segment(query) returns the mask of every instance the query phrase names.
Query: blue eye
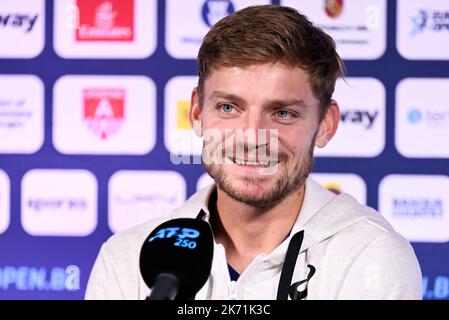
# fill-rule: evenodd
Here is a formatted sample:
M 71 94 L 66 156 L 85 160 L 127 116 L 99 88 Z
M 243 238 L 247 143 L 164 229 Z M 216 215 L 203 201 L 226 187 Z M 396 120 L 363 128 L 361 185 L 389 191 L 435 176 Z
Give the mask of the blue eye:
M 234 107 L 232 105 L 228 104 L 222 104 L 221 107 L 224 112 L 229 113 L 233 111 L 234 109 Z
M 288 111 L 284 110 L 280 110 L 276 112 L 277 116 L 281 118 L 286 118 L 293 115 L 292 114 L 292 113 Z

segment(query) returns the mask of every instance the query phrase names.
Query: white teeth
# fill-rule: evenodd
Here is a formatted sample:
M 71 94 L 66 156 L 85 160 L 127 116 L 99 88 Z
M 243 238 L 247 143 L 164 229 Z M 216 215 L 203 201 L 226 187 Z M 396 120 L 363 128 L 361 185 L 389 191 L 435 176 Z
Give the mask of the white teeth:
M 234 162 L 239 165 L 252 166 L 269 167 L 271 164 L 271 162 L 265 162 L 261 161 L 257 162 L 251 161 L 243 161 L 235 159 Z

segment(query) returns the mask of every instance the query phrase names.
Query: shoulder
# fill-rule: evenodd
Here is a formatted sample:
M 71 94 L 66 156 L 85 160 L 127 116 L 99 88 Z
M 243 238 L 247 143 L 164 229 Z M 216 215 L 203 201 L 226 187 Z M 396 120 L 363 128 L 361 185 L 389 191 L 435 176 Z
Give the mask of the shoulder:
M 367 206 L 360 204 L 349 195 L 341 195 L 342 204 L 344 203 L 341 215 L 345 215 L 348 222 L 347 227 L 341 230 L 338 234 L 345 242 L 359 248 L 361 255 L 364 251 L 369 252 L 379 251 L 385 258 L 389 255 L 394 256 L 398 259 L 405 257 L 410 257 L 415 258 L 414 252 L 408 240 L 394 230 L 390 223 L 377 211 Z
M 345 298 L 357 296 L 368 299 L 420 299 L 422 281 L 421 270 L 415 253 L 409 241 L 396 231 L 380 213 L 373 209 L 358 203 L 349 197 L 344 197 L 346 202 L 345 211 L 355 222 L 339 234 L 339 245 L 346 244 L 347 248 L 351 248 L 352 254 L 352 261 L 347 271 L 340 295 L 341 298 Z
M 157 226 L 170 218 L 171 217 L 161 218 L 150 220 L 144 223 L 128 229 L 117 233 L 109 237 L 103 246 L 103 250 L 110 254 L 114 253 L 118 256 L 123 257 L 123 254 L 129 253 L 131 249 L 132 250 L 140 249 L 141 246 L 146 238 Z
M 353 298 L 362 299 L 422 299 L 422 279 L 421 270 L 417 259 L 412 247 L 408 241 L 399 234 L 392 232 L 386 232 L 371 239 L 371 241 L 361 249 L 353 261 L 346 274 L 339 297 L 343 299 Z
M 102 261 L 106 268 L 109 268 L 117 274 L 128 273 L 138 268 L 138 264 L 141 248 L 145 240 L 152 231 L 161 223 L 170 218 L 168 217 L 164 219 L 159 218 L 152 220 L 126 230 L 117 233 L 109 237 L 102 245 L 98 258 Z

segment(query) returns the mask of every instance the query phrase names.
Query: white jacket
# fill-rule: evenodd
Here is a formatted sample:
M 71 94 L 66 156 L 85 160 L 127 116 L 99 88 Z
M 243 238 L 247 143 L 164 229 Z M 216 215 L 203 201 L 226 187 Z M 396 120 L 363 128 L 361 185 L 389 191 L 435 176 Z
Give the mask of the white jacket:
M 230 279 L 224 247 L 215 243 L 211 274 L 207 282 L 196 295 L 196 299 L 247 299 L 251 300 L 276 299 L 281 270 L 290 239 L 296 232 L 304 230 L 304 239 L 296 262 L 292 283 L 307 279 L 311 268 L 317 272 L 299 287 L 298 292 L 307 288 L 307 299 L 422 299 L 422 281 L 420 268 L 412 247 L 402 236 L 395 232 L 382 216 L 374 210 L 358 203 L 350 196 L 346 194 L 335 195 L 309 178 L 306 182 L 305 195 L 301 211 L 289 237 L 272 252 L 268 254 L 259 254 L 242 273 L 236 282 Z M 102 246 L 89 279 L 85 299 L 145 299 L 150 292 L 140 275 L 139 266 L 139 255 L 142 244 L 151 231 L 166 220 L 183 217 L 196 217 L 202 208 L 209 216 L 208 199 L 215 186 L 211 186 L 198 192 L 188 199 L 186 203 L 164 219 L 157 219 L 111 236 Z

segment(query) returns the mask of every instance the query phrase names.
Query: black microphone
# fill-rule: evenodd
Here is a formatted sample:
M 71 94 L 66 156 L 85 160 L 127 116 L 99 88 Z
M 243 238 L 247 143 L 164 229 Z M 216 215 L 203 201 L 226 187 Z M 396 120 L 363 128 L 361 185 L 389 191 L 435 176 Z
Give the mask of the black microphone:
M 167 221 L 160 225 L 148 236 L 143 244 L 140 254 L 140 271 L 145 282 L 152 290 L 147 300 L 193 300 L 196 294 L 206 282 L 210 274 L 213 255 L 213 240 L 212 231 L 209 224 L 199 218 L 180 218 Z

